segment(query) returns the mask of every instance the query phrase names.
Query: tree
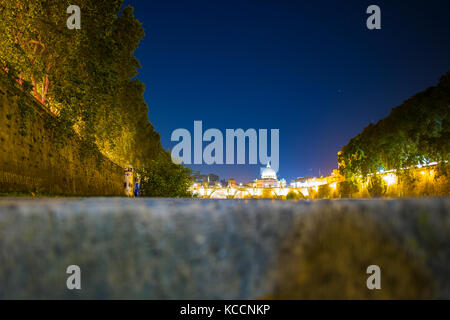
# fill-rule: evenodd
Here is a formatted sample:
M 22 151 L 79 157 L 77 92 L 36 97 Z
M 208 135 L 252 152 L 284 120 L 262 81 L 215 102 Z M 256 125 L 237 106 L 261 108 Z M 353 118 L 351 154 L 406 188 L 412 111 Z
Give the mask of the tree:
M 339 182 L 337 185 L 337 191 L 341 198 L 345 198 L 352 197 L 353 194 L 357 192 L 358 192 L 358 184 L 354 181 L 350 180 L 346 180 L 346 181 Z
M 318 188 L 318 195 L 317 195 L 319 199 L 323 199 L 330 198 L 332 194 L 332 190 L 330 186 L 328 185 L 320 185 Z
M 295 192 L 291 191 L 286 195 L 286 199 L 289 200 L 299 200 L 300 198 L 298 194 Z
M 80 0 L 76 3 L 81 9 L 81 30 L 69 30 L 66 25 L 68 1 L 51 0 L 2 0 L 0 7 L 0 66 L 23 85 L 25 91 L 30 91 L 40 103 L 49 108 L 58 118 L 54 125 L 60 141 L 64 141 L 75 132 L 85 141 L 86 153 L 93 149 L 99 149 L 103 154 L 122 167 L 131 165 L 137 169 L 168 169 L 181 180 L 183 169 L 174 166 L 161 145 L 160 136 L 154 129 L 148 118 L 148 107 L 144 99 L 145 84 L 136 79 L 140 65 L 134 54 L 145 33 L 141 23 L 135 19 L 132 6 L 122 8 L 123 0 Z
M 190 174 L 190 170 L 181 165 L 175 164 L 170 161 L 170 155 L 167 153 L 162 153 L 158 158 L 149 162 L 145 168 L 139 171 L 141 178 L 141 194 L 146 197 L 191 197 L 192 195 L 187 191 L 191 183 Z
M 369 193 L 372 197 L 379 197 L 383 196 L 386 192 L 387 190 L 387 186 L 386 182 L 382 179 L 382 177 L 376 174 L 374 174 L 374 175 L 370 177 L 367 189 Z
M 402 105 L 392 109 L 389 115 L 375 124 L 371 123 L 359 134 L 348 142 L 338 154 L 338 161 L 340 173 L 347 179 L 353 179 L 359 176 L 365 177 L 369 174 L 377 173 L 380 169 L 391 170 L 412 167 L 420 163 L 438 162 L 442 165 L 449 161 L 450 155 L 450 121 L 449 117 L 450 105 L 450 71 L 440 78 L 439 84 L 415 95 L 406 101 Z

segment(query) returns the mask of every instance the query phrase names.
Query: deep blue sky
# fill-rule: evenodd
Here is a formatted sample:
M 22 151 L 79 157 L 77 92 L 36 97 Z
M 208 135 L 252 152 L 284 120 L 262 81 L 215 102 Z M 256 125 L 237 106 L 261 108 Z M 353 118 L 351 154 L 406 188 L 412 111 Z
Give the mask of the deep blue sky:
M 290 180 L 299 176 L 327 174 L 337 167 L 336 159 L 338 150 L 367 125 L 388 115 L 390 109 L 398 105 L 415 93 L 437 84 L 439 77 L 450 69 L 450 30 L 449 21 L 450 5 L 448 0 L 406 1 L 395 0 L 385 1 L 282 1 L 278 0 L 176 1 L 127 0 L 135 9 L 135 15 L 143 23 L 146 35 L 135 55 L 143 65 L 138 78 L 148 86 L 145 96 L 149 109 L 149 119 L 161 135 L 163 146 L 167 149 L 177 144 L 170 141 L 171 131 L 183 127 L 193 132 L 193 120 L 202 120 L 204 129 L 217 128 L 224 132 L 228 128 L 280 129 L 280 176 Z M 239 181 L 250 181 L 258 176 L 260 166 L 240 165 L 205 166 L 190 166 L 205 173 L 215 172 L 222 178 L 234 177 Z M 382 30 L 369 31 L 366 27 L 366 8 L 372 4 L 380 5 L 382 14 Z

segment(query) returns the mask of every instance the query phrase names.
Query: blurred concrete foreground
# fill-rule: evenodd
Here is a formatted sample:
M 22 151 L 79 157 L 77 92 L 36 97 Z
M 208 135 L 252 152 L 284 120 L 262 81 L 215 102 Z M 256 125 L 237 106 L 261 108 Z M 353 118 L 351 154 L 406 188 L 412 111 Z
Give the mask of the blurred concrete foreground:
M 351 200 L 303 202 L 260 200 L 196 200 L 101 198 L 73 199 L 21 199 L 1 198 L 0 203 L 0 299 L 30 298 L 35 299 L 238 299 L 266 298 L 271 299 L 371 299 L 450 298 L 450 198 L 391 200 Z M 81 290 L 68 290 L 66 286 L 67 275 L 66 270 L 69 265 L 78 265 L 81 269 Z M 381 270 L 381 290 L 369 290 L 365 284 L 369 275 L 365 272 L 369 265 L 378 265 Z

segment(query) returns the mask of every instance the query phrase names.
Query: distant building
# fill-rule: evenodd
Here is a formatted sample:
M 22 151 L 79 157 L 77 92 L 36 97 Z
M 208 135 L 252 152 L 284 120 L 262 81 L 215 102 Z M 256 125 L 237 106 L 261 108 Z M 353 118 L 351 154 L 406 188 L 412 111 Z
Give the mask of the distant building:
M 217 175 L 213 174 L 204 175 L 200 174 L 196 174 L 191 176 L 192 182 L 198 184 L 206 184 L 210 186 L 214 186 L 219 184 L 219 178 Z
M 279 188 L 283 188 L 287 186 L 287 183 L 285 179 L 282 179 L 278 181 L 278 186 Z
M 291 187 L 298 188 L 312 188 L 317 187 L 321 185 L 327 184 L 327 180 L 325 178 L 305 177 L 300 177 L 302 178 L 298 178 L 291 183 Z
M 260 169 L 260 179 L 255 180 L 254 186 L 258 188 L 273 188 L 278 187 L 278 182 L 276 173 L 274 169 L 270 166 L 270 162 L 269 162 L 266 167 Z
M 227 184 L 229 188 L 230 187 L 234 187 L 238 184 L 236 184 L 236 180 L 234 179 L 229 179 Z

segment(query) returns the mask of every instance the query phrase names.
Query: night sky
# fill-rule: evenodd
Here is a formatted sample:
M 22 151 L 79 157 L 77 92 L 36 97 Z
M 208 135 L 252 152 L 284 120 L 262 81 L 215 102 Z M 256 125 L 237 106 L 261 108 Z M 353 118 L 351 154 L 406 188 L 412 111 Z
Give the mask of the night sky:
M 225 134 L 225 129 L 280 129 L 280 168 L 278 175 L 288 181 L 301 176 L 326 175 L 337 167 L 337 151 L 370 123 L 387 116 L 391 108 L 397 106 L 414 94 L 436 84 L 440 76 L 450 70 L 450 0 L 406 1 L 394 0 L 348 1 L 245 1 L 212 1 L 130 0 L 125 2 L 135 7 L 135 15 L 143 24 L 147 34 L 136 53 L 142 65 L 138 78 L 148 86 L 145 96 L 149 109 L 149 119 L 160 134 L 164 148 L 169 149 L 177 144 L 169 140 L 172 132 L 178 128 L 187 128 L 193 134 L 193 120 L 203 120 L 203 129 L 218 128 Z M 205 173 L 215 173 L 224 179 L 235 177 L 240 183 L 258 178 L 260 165 L 232 165 L 210 166 L 190 166 Z M 380 5 L 382 17 L 382 30 L 368 30 L 366 8 L 372 4 Z

